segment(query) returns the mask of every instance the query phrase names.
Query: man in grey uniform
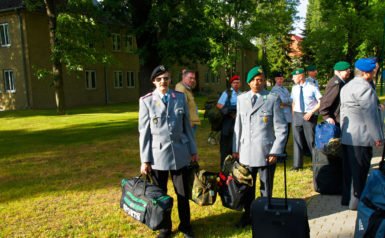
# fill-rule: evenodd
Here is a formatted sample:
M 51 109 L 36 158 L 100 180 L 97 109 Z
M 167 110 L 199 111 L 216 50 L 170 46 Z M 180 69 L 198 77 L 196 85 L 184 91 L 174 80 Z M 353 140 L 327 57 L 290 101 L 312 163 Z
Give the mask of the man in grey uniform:
M 169 174 L 171 174 L 172 181 L 177 195 L 178 211 L 180 222 L 178 230 L 182 232 L 185 237 L 193 237 L 193 234 L 190 222 L 190 213 L 188 183 L 189 174 L 187 168 L 191 160 L 197 160 L 197 151 L 192 130 L 189 119 L 189 112 L 184 94 L 173 90 L 169 89 L 170 77 L 169 73 L 162 64 L 154 69 L 151 75 L 151 80 L 157 89 L 139 99 L 139 120 L 141 171 L 142 174 L 152 174 L 154 179 L 165 192 L 167 192 L 167 183 Z M 171 236 L 171 211 L 166 217 L 165 227 L 161 229 L 158 237 L 162 238 Z
M 373 154 L 372 147 L 374 145 L 378 147 L 381 146 L 384 138 L 381 128 L 378 100 L 376 93 L 370 83 L 373 79 L 376 63 L 373 59 L 361 58 L 355 62 L 355 78 L 342 88 L 340 96 L 341 102 L 341 141 L 343 148 L 343 171 L 344 181 L 343 186 L 342 205 L 349 205 L 349 209 L 356 210 L 358 202 L 365 185 Z
M 244 207 L 245 211 L 236 227 L 243 227 L 251 223 L 250 216 L 250 206 L 255 197 L 255 182 L 257 173 L 259 173 L 260 179 L 260 191 L 262 196 L 267 196 L 272 193 L 273 181 L 275 168 L 276 158 L 275 154 L 283 153 L 287 134 L 287 124 L 283 113 L 280 107 L 281 101 L 278 95 L 265 90 L 265 78 L 261 66 L 257 66 L 248 71 L 247 80 L 251 90 L 246 93 L 239 95 L 237 101 L 237 110 L 234 130 L 233 153 L 234 158 L 239 158 L 239 162 L 249 168 L 253 178 L 253 187 L 245 195 L 245 202 Z M 268 182 L 268 170 L 270 170 L 270 179 Z

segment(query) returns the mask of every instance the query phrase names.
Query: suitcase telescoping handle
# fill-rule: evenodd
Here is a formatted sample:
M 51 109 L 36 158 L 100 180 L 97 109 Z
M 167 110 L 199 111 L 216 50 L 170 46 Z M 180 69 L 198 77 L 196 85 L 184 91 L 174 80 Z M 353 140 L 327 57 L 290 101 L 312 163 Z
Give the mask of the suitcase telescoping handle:
M 281 161 L 283 162 L 284 166 L 284 188 L 285 200 L 284 198 L 285 207 L 286 211 L 288 209 L 287 194 L 287 190 L 286 171 L 286 164 L 287 154 L 285 153 L 281 153 L 283 154 L 269 154 L 268 153 L 267 158 L 270 156 L 276 156 L 277 158 L 277 163 Z M 272 192 L 270 189 L 272 186 L 269 184 L 268 185 L 268 190 L 267 188 L 268 198 L 268 207 L 270 210 L 271 206 L 271 202 Z M 269 166 L 272 166 L 268 164 L 268 160 L 266 159 L 267 168 L 267 172 L 268 178 L 267 177 L 268 183 L 270 183 L 271 179 L 271 172 Z

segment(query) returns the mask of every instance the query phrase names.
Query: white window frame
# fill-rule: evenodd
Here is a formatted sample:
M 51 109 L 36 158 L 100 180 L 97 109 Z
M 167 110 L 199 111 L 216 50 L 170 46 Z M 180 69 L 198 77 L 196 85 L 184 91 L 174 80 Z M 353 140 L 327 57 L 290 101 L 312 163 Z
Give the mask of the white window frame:
M 4 90 L 5 92 L 14 93 L 16 92 L 15 83 L 15 79 L 14 74 L 12 70 L 4 70 L 3 77 L 4 75 Z
M 112 50 L 115 51 L 120 51 L 121 49 L 121 35 L 117 33 L 112 33 Z
M 123 88 L 123 72 L 121 71 L 114 71 L 114 88 Z
M 11 44 L 9 32 L 9 24 L 7 23 L 1 23 L 0 26 L 0 46 L 3 47 L 9 47 Z
M 85 88 L 88 90 L 95 90 L 96 88 L 96 71 L 94 70 L 85 70 Z
M 127 71 L 126 76 L 127 84 L 127 88 L 135 88 L 136 83 L 135 80 L 135 75 L 134 71 Z
M 127 52 L 133 52 L 134 48 L 135 50 L 134 41 L 134 36 L 129 34 L 126 34 L 125 37 L 125 48 Z

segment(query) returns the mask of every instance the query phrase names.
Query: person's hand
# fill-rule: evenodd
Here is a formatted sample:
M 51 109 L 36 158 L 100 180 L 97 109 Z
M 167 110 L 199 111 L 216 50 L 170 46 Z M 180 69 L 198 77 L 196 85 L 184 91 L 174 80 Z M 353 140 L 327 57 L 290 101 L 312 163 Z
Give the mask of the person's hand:
M 385 110 L 385 105 L 381 103 L 380 105 L 379 103 L 379 108 L 382 112 L 383 111 Z
M 197 154 L 193 154 L 191 158 L 192 161 L 194 162 L 198 161 L 199 158 Z
M 238 160 L 239 158 L 239 153 L 235 152 L 233 152 L 232 155 L 233 158 Z
M 333 118 L 327 118 L 326 121 L 330 124 L 336 125 L 335 124 L 335 122 Z
M 277 159 L 277 157 L 275 156 L 270 155 L 267 159 L 267 161 L 269 164 L 273 164 L 276 163 Z
M 377 140 L 376 142 L 375 140 L 375 145 L 376 147 L 380 147 L 382 144 L 382 140 Z
M 303 116 L 304 120 L 309 121 L 313 114 L 313 112 L 309 111 L 311 112 L 308 112 Z
M 147 175 L 148 173 L 149 175 L 152 169 L 151 164 L 146 162 L 147 163 L 142 163 L 141 166 L 140 171 L 141 169 L 141 174 Z

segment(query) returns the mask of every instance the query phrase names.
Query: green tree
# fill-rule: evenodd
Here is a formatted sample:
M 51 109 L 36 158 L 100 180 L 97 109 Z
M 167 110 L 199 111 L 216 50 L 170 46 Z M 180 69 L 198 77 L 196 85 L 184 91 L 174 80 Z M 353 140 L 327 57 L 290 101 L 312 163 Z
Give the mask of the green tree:
M 355 1 L 357 0 L 309 0 L 308 11 L 305 26 L 305 37 L 303 43 L 303 47 L 306 57 L 307 62 L 316 63 L 322 74 L 329 77 L 331 76 L 333 66 L 337 61 L 344 60 L 353 63 L 358 58 L 362 57 L 375 56 L 379 57 L 382 50 L 381 48 L 383 25 L 385 2 L 377 0 Z
M 48 19 L 49 39 L 51 55 L 52 70 L 42 69 L 37 69 L 37 74 L 39 78 L 48 77 L 53 80 L 54 94 L 57 112 L 61 114 L 65 113 L 65 101 L 63 85 L 63 72 L 64 66 L 69 72 L 81 69 L 86 64 L 91 64 L 104 62 L 108 62 L 109 58 L 107 53 L 103 49 L 103 47 L 95 47 L 96 40 L 103 42 L 107 39 L 106 29 L 104 24 L 98 24 L 102 20 L 102 15 L 94 1 L 90 0 L 69 0 L 65 1 L 45 0 L 25 0 L 27 8 L 32 11 L 40 11 L 45 13 Z

